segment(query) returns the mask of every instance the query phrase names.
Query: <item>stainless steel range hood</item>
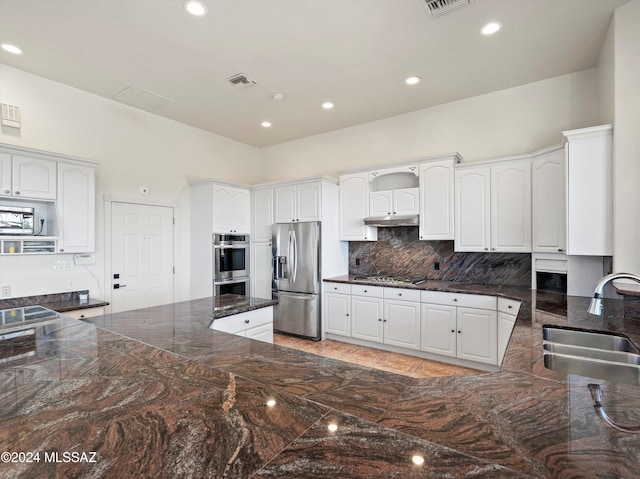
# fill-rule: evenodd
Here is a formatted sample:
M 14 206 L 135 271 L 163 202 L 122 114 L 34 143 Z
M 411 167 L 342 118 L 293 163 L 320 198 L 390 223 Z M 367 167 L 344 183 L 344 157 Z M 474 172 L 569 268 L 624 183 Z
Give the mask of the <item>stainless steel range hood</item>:
M 419 226 L 419 215 L 386 215 L 388 216 L 369 217 L 365 218 L 364 221 L 365 225 L 370 226 L 384 227 L 405 226 Z

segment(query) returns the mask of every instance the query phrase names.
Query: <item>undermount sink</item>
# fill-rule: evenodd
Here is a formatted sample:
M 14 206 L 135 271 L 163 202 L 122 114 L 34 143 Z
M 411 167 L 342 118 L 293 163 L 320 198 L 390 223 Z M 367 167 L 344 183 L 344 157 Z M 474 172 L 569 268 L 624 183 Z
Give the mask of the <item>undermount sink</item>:
M 640 350 L 627 338 L 614 334 L 591 332 L 582 330 L 543 326 L 543 358 L 545 367 L 557 371 L 610 381 L 635 385 L 640 385 Z

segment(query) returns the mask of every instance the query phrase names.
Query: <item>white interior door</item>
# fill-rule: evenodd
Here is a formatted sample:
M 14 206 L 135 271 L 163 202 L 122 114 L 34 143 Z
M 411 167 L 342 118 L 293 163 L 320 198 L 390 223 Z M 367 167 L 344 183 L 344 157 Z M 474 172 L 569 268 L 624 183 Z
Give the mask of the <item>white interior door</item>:
M 111 273 L 111 304 L 113 313 L 173 302 L 174 278 L 173 249 L 173 208 L 168 207 L 112 202 Z

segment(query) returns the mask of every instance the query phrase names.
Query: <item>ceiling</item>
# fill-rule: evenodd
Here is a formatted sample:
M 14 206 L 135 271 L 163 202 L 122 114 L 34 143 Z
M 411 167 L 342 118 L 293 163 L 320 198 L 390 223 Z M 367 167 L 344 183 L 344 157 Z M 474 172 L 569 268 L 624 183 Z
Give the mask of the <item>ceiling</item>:
M 0 62 L 110 99 L 130 85 L 172 100 L 150 111 L 155 114 L 255 146 L 262 147 L 375 120 L 589 68 L 595 67 L 613 11 L 628 0 L 471 0 L 471 5 L 433 19 L 420 0 L 204 0 L 208 13 L 204 18 L 187 15 L 182 0 L 0 0 L 0 42 L 19 46 L 24 54 L 13 55 L 0 49 Z M 241 72 L 257 83 L 249 88 L 237 89 L 226 80 Z M 501 22 L 502 30 L 486 37 L 479 30 L 489 21 Z M 418 74 L 423 80 L 412 87 L 404 83 L 405 77 Z M 320 107 L 326 100 L 336 104 L 331 111 Z M 284 93 L 284 101 L 272 101 L 273 93 Z M 262 120 L 272 122 L 270 129 L 261 126 Z

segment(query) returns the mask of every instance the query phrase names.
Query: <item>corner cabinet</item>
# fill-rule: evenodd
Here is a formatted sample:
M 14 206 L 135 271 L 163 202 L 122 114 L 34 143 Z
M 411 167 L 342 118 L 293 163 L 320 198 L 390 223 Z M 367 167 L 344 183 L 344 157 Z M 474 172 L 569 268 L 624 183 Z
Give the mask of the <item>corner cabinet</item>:
M 57 179 L 56 174 L 58 161 L 49 159 L 31 157 L 17 154 L 2 153 L 0 159 L 0 196 L 7 196 L 15 198 L 20 198 L 50 200 L 55 200 L 57 195 Z
M 377 241 L 377 228 L 365 225 L 363 219 L 369 216 L 370 198 L 369 176 L 368 173 L 355 173 L 357 174 L 341 175 L 339 179 L 340 215 L 340 240 L 349 241 Z
M 95 246 L 95 168 L 74 164 L 58 163 L 58 215 L 60 226 L 58 249 L 60 253 L 94 252 Z

